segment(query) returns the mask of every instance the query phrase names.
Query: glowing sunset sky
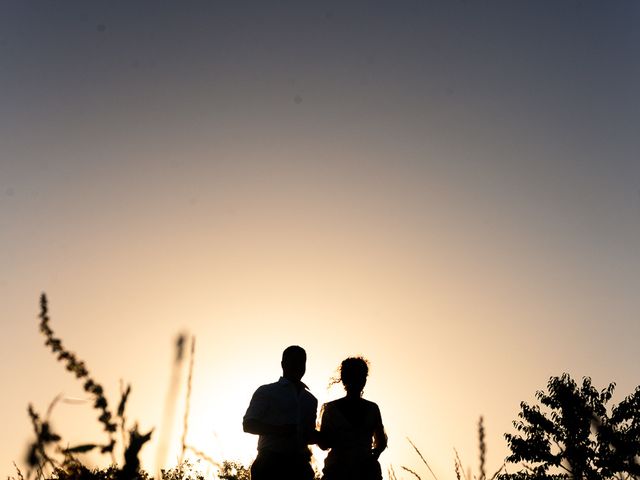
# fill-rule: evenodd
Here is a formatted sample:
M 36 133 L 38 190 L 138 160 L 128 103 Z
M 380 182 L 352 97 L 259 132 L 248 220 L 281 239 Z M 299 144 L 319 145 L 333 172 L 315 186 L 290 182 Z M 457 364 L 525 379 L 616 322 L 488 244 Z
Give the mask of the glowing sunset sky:
M 41 413 L 57 393 L 83 399 L 81 387 L 43 346 L 36 324 L 40 291 L 49 295 L 53 328 L 105 386 L 112 403 L 117 402 L 120 378 L 133 384 L 129 418 L 158 431 L 169 381 L 175 334 L 185 329 L 197 336 L 190 442 L 215 458 L 252 459 L 257 438 L 241 432 L 241 418 L 256 386 L 278 379 L 281 350 L 291 343 L 306 347 L 309 359 L 306 382 L 322 403 L 342 393 L 326 386 L 342 358 L 361 353 L 373 364 L 365 397 L 379 403 L 391 442 L 382 463 L 421 467 L 405 436 L 416 442 L 441 479 L 453 477 L 453 447 L 476 470 L 476 422 L 484 414 L 490 470 L 499 467 L 507 452 L 503 434 L 510 430 L 521 400 L 530 400 L 552 374 L 590 375 L 598 388 L 617 381 L 618 399 L 638 385 L 640 321 L 640 3 L 632 1 L 511 1 L 281 2 L 13 1 L 3 1 L 0 12 L 0 317 L 2 324 L 0 474 L 13 474 L 12 460 L 21 463 L 31 436 L 26 406 L 31 401 Z M 69 443 L 105 441 L 89 405 L 59 404 L 53 414 L 53 423 Z M 155 442 L 144 449 L 147 465 L 154 466 Z

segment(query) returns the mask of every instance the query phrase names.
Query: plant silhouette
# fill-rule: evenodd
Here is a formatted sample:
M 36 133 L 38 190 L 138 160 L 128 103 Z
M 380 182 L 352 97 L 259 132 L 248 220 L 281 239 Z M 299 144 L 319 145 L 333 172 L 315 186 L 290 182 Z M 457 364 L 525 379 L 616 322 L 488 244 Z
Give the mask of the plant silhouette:
M 592 384 L 590 378 L 584 377 L 580 386 L 566 373 L 558 377 L 551 377 L 547 385 L 547 390 L 535 392 L 539 404 L 532 405 L 522 402 L 518 420 L 513 423 L 518 433 L 505 435 L 511 453 L 506 462 L 521 464 L 520 472 L 499 475 L 502 480 L 539 479 L 558 479 L 569 478 L 589 480 L 597 480 L 619 478 L 639 478 L 640 472 L 637 457 L 640 453 L 640 387 L 609 412 L 607 405 L 611 398 L 615 387 L 614 383 L 599 391 Z
M 150 440 L 152 431 L 141 435 L 136 424 L 132 429 L 126 429 L 125 409 L 131 390 L 130 385 L 122 389 L 116 415 L 111 414 L 103 388 L 90 374 L 84 361 L 80 360 L 76 354 L 65 348 L 61 339 L 55 336 L 50 324 L 47 296 L 43 293 L 40 298 L 40 331 L 46 338 L 45 343 L 60 362 L 64 363 L 67 370 L 84 382 L 83 389 L 94 397 L 93 407 L 100 413 L 98 419 L 109 438 L 108 444 L 88 443 L 65 448 L 61 447 L 62 437 L 52 431 L 49 420 L 49 416 L 57 401 L 52 402 L 45 417 L 41 418 L 30 404 L 28 410 L 36 437 L 29 449 L 27 461 L 30 468 L 29 477 L 34 470 L 38 477 L 46 477 L 45 469 L 49 468 L 54 476 L 62 478 L 66 475 L 86 477 L 90 471 L 73 456 L 95 450 L 103 454 L 110 454 L 114 466 L 116 462 L 114 450 L 117 443 L 116 434 L 120 428 L 122 439 L 122 447 L 123 461 L 122 468 L 111 467 L 102 473 L 121 480 L 127 480 L 145 476 L 140 471 L 139 453 L 144 444 Z M 55 451 L 62 454 L 62 461 L 47 452 L 51 447 L 55 447 Z

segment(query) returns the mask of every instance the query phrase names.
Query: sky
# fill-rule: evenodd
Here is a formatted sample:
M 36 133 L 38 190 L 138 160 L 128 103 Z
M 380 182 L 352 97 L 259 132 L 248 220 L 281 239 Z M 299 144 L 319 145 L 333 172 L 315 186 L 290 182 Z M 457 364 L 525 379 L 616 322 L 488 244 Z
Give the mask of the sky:
M 178 332 L 196 336 L 188 441 L 215 459 L 233 458 L 251 462 L 257 438 L 242 432 L 241 420 L 254 389 L 280 377 L 280 353 L 289 344 L 301 344 L 308 352 L 306 383 L 322 404 L 343 394 L 338 386 L 327 387 L 342 358 L 363 354 L 372 364 L 365 397 L 379 404 L 390 441 L 382 465 L 407 466 L 429 477 L 406 438 L 415 442 L 440 479 L 453 478 L 453 447 L 466 465 L 477 471 L 477 421 L 484 415 L 490 471 L 498 468 L 508 452 L 504 438 L 523 400 L 530 401 L 552 375 L 590 376 L 599 388 L 616 381 L 618 402 L 638 385 L 640 246 L 640 29 L 640 3 L 629 1 L 480 0 L 365 2 L 214 1 L 164 2 L 31 1 L 5 0 L 0 6 L 0 375 L 4 393 L 1 411 L 0 473 L 14 474 L 13 461 L 22 465 L 31 432 L 27 404 L 43 413 L 56 394 L 68 399 L 53 409 L 52 424 L 69 444 L 105 441 L 81 387 L 48 352 L 38 331 L 38 297 L 48 293 L 53 329 L 105 387 L 111 403 L 117 403 L 121 380 L 132 385 L 128 418 L 155 433 L 142 455 L 147 468 L 154 469 Z M 176 426 L 170 457 L 175 459 L 180 431 Z

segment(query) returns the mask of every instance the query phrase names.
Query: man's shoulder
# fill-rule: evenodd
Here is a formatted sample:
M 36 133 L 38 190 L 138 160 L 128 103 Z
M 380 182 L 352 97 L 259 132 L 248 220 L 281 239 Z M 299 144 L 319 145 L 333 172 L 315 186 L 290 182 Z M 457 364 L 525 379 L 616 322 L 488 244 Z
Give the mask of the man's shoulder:
M 256 390 L 254 395 L 263 396 L 271 395 L 276 396 L 288 395 L 287 391 L 290 392 L 291 386 L 288 382 L 283 382 L 281 378 L 280 380 L 272 383 L 262 385 Z M 318 402 L 316 398 L 305 385 L 300 395 L 304 400 L 305 402 L 312 403 L 317 406 Z
M 261 393 L 265 393 L 280 388 L 280 383 L 276 381 L 271 383 L 261 385 L 256 389 L 256 393 L 261 392 Z
M 302 392 L 302 395 L 304 395 L 307 401 L 315 403 L 317 406 L 318 401 L 316 397 L 312 394 L 308 388 L 304 388 Z

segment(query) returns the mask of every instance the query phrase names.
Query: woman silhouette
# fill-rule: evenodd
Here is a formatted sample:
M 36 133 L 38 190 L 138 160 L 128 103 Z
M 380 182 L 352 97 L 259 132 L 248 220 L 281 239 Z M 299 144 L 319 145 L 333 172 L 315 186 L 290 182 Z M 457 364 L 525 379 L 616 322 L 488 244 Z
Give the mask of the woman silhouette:
M 319 446 L 325 450 L 330 449 L 323 468 L 323 480 L 382 480 L 381 468 L 378 459 L 383 450 L 387 447 L 387 440 L 378 405 L 361 397 L 368 375 L 368 363 L 363 357 L 349 357 L 342 362 L 340 368 L 340 379 L 346 391 L 346 397 L 324 404 L 321 421 Z

